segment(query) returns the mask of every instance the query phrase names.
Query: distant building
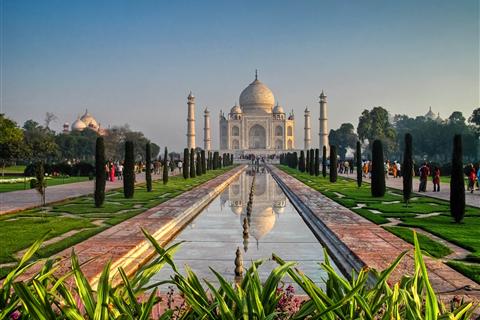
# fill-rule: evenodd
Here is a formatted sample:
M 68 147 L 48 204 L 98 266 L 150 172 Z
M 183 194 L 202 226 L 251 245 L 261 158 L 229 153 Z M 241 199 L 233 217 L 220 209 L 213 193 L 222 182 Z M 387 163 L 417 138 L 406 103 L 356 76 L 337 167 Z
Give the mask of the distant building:
M 89 113 L 87 109 L 83 115 L 81 117 L 79 116 L 78 115 L 77 119 L 72 123 L 71 128 L 68 122 L 64 123 L 63 128 L 63 132 L 66 133 L 73 131 L 77 132 L 86 130 L 87 129 L 92 130 L 96 132 L 101 135 L 105 135 L 106 131 L 105 129 L 101 128 L 100 123 L 98 123 L 96 119 Z
M 426 119 L 439 122 L 443 122 L 443 119 L 441 118 L 439 113 L 435 114 L 432 110 L 432 108 L 430 105 L 429 110 L 424 116 Z

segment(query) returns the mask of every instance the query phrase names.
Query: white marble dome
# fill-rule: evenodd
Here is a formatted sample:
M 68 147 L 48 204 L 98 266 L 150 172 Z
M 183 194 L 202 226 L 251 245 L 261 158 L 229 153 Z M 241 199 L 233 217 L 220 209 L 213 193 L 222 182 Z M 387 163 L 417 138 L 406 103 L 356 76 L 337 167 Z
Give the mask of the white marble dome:
M 252 112 L 271 113 L 275 102 L 274 96 L 271 90 L 264 84 L 257 79 L 255 79 L 248 87 L 243 90 L 241 94 L 239 99 L 240 105 L 245 113 Z
M 87 126 L 82 120 L 78 119 L 77 120 L 73 122 L 71 127 L 72 131 L 81 131 L 88 127 Z
M 277 104 L 273 110 L 273 113 L 276 114 L 283 114 L 285 113 L 283 107 L 281 107 L 281 106 Z
M 237 105 L 236 105 L 232 107 L 230 112 L 233 114 L 241 114 L 242 112 L 241 108 Z
M 88 111 L 87 109 L 85 113 L 80 119 L 85 125 L 94 129 L 97 129 L 99 126 L 96 120 L 92 115 L 88 113 Z

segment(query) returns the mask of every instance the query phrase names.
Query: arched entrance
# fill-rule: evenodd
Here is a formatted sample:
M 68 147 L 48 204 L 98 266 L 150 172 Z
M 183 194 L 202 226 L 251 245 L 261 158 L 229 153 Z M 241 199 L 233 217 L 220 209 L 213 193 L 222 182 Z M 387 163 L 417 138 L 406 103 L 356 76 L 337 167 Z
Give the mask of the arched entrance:
M 260 125 L 256 124 L 257 125 L 252 126 L 249 131 L 249 148 L 252 149 L 265 149 L 266 147 L 266 131 L 264 127 Z

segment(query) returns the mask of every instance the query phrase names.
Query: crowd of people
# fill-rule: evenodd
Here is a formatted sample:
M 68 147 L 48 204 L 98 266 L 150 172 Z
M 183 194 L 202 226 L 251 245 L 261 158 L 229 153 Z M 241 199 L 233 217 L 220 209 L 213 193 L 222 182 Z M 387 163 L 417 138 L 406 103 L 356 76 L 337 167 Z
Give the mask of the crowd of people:
M 109 160 L 105 165 L 106 180 L 113 182 L 117 179 L 118 180 L 123 180 L 124 163 L 119 161 L 115 161 Z M 157 175 L 161 174 L 163 169 L 163 161 L 157 160 L 151 162 L 151 173 Z M 175 172 L 176 169 L 182 170 L 183 165 L 181 161 L 173 161 L 167 160 L 166 164 L 169 168 L 171 172 Z M 141 161 L 134 163 L 134 171 L 136 174 L 144 172 L 146 168 L 146 162 Z

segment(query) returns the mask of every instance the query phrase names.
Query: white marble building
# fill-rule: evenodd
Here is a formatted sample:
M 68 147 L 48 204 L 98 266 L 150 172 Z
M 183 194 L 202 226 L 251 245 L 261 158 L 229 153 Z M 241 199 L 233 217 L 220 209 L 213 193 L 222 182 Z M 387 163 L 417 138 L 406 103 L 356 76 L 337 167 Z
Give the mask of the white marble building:
M 228 152 L 236 154 L 273 154 L 295 149 L 295 144 L 294 127 L 295 123 L 293 111 L 288 116 L 280 105 L 275 105 L 275 99 L 273 93 L 266 85 L 259 81 L 256 74 L 254 81 L 240 93 L 239 105 L 233 106 L 228 114 L 220 113 L 220 148 L 221 152 Z

